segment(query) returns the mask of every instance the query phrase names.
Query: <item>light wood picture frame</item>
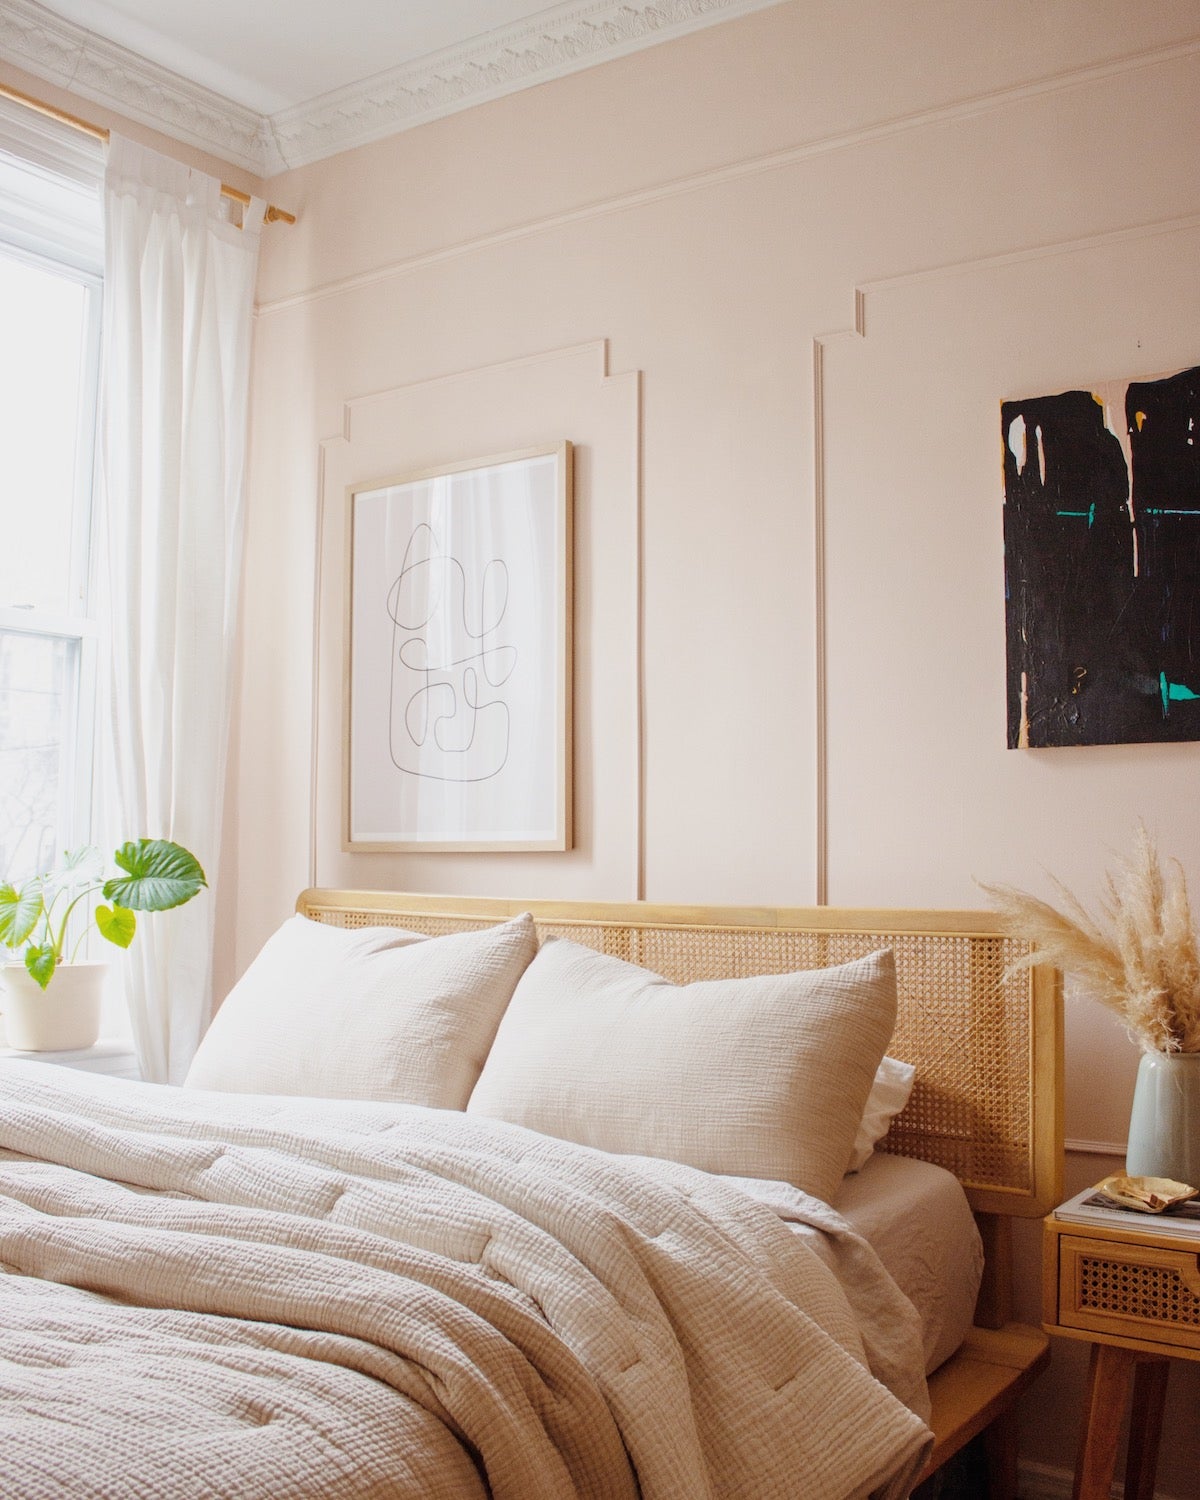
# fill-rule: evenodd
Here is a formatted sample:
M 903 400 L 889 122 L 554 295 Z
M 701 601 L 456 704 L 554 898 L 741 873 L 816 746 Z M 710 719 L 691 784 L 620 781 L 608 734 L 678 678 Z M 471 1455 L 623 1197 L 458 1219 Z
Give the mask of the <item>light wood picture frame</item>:
M 567 441 L 348 487 L 343 840 L 346 851 L 408 851 L 567 850 L 572 841 L 572 444 Z

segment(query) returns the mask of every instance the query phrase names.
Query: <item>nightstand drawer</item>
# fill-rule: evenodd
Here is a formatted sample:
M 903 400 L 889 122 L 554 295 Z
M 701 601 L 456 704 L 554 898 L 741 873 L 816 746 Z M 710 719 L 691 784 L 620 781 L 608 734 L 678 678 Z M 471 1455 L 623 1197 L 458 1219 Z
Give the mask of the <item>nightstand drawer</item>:
M 1200 1358 L 1200 1246 L 1194 1251 L 1066 1234 L 1059 1235 L 1058 1322 L 1060 1327 L 1166 1345 L 1177 1355 L 1193 1351 Z

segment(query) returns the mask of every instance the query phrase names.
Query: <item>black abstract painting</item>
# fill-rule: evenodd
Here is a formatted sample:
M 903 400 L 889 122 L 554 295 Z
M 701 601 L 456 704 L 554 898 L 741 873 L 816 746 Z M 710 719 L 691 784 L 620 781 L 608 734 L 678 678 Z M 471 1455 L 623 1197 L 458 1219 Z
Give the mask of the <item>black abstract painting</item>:
M 1010 748 L 1200 740 L 1200 366 L 1173 375 L 1002 403 L 1007 651 L 1007 719 Z

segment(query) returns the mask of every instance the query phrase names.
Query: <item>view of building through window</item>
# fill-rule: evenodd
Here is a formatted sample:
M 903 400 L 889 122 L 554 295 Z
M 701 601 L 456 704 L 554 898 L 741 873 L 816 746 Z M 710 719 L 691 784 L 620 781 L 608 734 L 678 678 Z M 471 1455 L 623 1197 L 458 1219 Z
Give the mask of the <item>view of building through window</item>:
M 70 669 L 78 648 L 65 640 L 3 630 L 0 634 L 0 866 L 6 878 L 20 880 L 55 865 L 64 833 L 70 829 L 74 786 L 71 725 L 76 673 Z

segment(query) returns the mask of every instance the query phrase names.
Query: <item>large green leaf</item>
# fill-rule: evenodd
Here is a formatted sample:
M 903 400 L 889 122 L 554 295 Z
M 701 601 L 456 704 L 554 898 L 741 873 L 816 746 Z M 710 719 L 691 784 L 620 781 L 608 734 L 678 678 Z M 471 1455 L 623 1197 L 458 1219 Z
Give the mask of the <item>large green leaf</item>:
M 136 930 L 136 918 L 134 912 L 125 907 L 115 905 L 111 908 L 101 904 L 96 907 L 94 915 L 97 928 L 101 936 L 122 949 L 127 949 L 132 943 Z
M 38 877 L 17 888 L 11 884 L 0 885 L 0 943 L 10 947 L 20 946 L 30 936 L 43 912 L 43 900 L 42 883 Z
M 114 854 L 115 863 L 128 874 L 105 881 L 102 891 L 107 901 L 133 910 L 160 911 L 181 905 L 192 898 L 206 883 L 204 872 L 196 858 L 180 845 L 166 840 L 144 839 L 125 843 Z
M 24 960 L 26 969 L 44 991 L 48 986 L 57 966 L 56 950 L 52 944 L 37 946 L 31 945 L 25 950 Z

